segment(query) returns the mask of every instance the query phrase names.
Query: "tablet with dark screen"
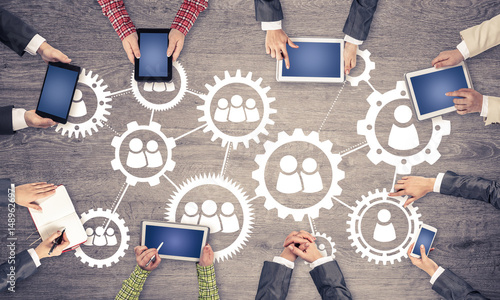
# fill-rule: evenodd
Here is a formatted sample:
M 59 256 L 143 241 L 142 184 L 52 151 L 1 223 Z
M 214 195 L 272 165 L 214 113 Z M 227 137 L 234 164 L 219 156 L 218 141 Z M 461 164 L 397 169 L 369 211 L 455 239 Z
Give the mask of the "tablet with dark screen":
M 139 59 L 135 58 L 135 68 L 134 77 L 136 81 L 164 82 L 171 81 L 172 77 L 172 57 L 167 57 L 167 51 L 169 42 L 168 37 L 170 29 L 137 29 L 139 47 L 141 55 Z

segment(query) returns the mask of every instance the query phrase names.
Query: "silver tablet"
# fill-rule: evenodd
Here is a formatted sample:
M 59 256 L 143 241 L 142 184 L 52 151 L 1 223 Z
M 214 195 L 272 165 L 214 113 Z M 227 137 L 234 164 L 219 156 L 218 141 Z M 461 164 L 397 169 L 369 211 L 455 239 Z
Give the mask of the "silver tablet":
M 448 92 L 456 91 L 462 88 L 473 88 L 469 73 L 465 63 L 463 62 L 455 66 L 436 69 L 434 67 L 405 74 L 405 80 L 415 111 L 418 120 L 424 120 L 448 113 L 456 110 L 453 100 L 455 97 L 444 95 Z
M 169 259 L 191 261 L 198 262 L 201 256 L 203 248 L 207 242 L 209 231 L 208 227 L 196 225 L 187 225 L 179 223 L 175 223 L 154 221 L 142 221 L 141 232 L 141 245 L 145 245 L 149 248 L 157 248 L 162 244 L 159 254 L 160 257 Z
M 322 38 L 290 38 L 300 48 L 293 48 L 287 45 L 287 52 L 289 56 L 290 65 L 290 69 L 286 69 L 284 60 L 277 61 L 277 81 L 286 82 L 322 82 L 335 83 L 344 81 L 344 42 L 342 39 Z

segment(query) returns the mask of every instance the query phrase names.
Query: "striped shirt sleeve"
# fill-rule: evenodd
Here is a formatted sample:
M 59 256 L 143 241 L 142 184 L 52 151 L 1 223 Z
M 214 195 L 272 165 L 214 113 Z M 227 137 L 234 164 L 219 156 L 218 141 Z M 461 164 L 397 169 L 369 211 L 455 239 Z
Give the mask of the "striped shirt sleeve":
M 186 35 L 194 24 L 197 18 L 201 12 L 205 10 L 208 6 L 208 0 L 184 0 L 180 8 L 177 13 L 171 26 L 172 29 L 176 29 Z
M 219 300 L 220 298 L 218 292 L 218 288 L 216 282 L 215 271 L 214 264 L 206 267 L 203 267 L 196 263 L 198 277 L 199 289 L 199 293 L 198 300 Z
M 122 287 L 116 296 L 114 300 L 138 300 L 144 284 L 148 276 L 152 272 L 141 269 L 137 264 L 134 270 L 128 279 L 123 281 Z
M 108 18 L 111 24 L 119 36 L 121 40 L 122 40 L 132 33 L 136 32 L 136 28 L 131 19 L 128 13 L 125 8 L 123 0 L 97 0 L 102 9 L 103 14 Z

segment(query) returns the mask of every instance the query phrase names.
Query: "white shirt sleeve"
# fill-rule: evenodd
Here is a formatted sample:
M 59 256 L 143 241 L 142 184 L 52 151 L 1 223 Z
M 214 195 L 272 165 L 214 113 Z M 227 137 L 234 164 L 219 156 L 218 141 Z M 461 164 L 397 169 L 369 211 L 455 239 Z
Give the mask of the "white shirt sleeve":
M 283 265 L 291 269 L 295 268 L 294 267 L 294 263 L 280 256 L 276 256 L 273 258 L 273 262 Z
M 468 59 L 470 57 L 470 53 L 465 42 L 466 41 L 462 41 L 461 43 L 457 45 L 457 48 L 460 52 L 464 58 L 464 60 Z
M 318 266 L 324 264 L 328 262 L 333 261 L 333 257 L 331 256 L 325 256 L 327 257 L 323 257 L 319 259 L 318 259 L 310 264 L 311 269 L 313 269 Z
M 37 268 L 41 265 L 40 259 L 39 258 L 36 252 L 33 248 L 31 248 L 27 250 L 30 255 L 32 258 Z
M 430 281 L 431 285 L 432 283 L 432 286 L 439 277 L 445 270 L 444 268 L 440 267 L 439 267 L 431 278 Z
M 344 40 L 346 42 L 348 42 L 355 45 L 359 45 L 358 46 L 362 44 L 364 42 L 360 40 L 358 40 L 348 35 L 345 35 Z
M 45 39 L 38 34 L 36 34 L 31 40 L 28 44 L 24 50 L 25 51 L 30 54 L 32 55 L 36 55 L 38 50 L 42 43 L 46 41 Z
M 444 173 L 439 173 L 436 178 L 435 183 L 433 188 L 433 192 L 440 193 L 440 189 L 444 175 Z
M 12 111 L 12 123 L 13 131 L 17 131 L 28 127 L 27 123 L 26 123 L 24 115 L 25 115 L 26 111 L 25 109 L 15 108 L 13 108 Z
M 483 95 L 483 98 L 482 109 L 480 113 L 480 116 L 483 117 L 487 117 L 488 113 L 488 96 Z
M 280 19 L 279 21 L 269 22 L 262 22 L 261 24 L 262 30 L 266 31 L 267 30 L 277 30 L 282 29 L 282 22 Z

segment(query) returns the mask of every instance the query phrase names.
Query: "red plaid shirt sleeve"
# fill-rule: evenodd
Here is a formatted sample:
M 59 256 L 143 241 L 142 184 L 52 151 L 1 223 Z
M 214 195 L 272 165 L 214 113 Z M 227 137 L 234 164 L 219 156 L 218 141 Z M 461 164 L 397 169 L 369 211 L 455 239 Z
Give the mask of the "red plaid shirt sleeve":
M 123 0 L 97 0 L 102 9 L 103 14 L 108 17 L 111 24 L 119 36 L 121 40 L 122 40 L 132 33 L 136 32 L 135 26 L 130 18 L 128 13 L 125 8 Z
M 194 24 L 200 12 L 204 11 L 208 6 L 208 0 L 184 0 L 171 26 L 172 29 L 176 29 L 186 35 Z

